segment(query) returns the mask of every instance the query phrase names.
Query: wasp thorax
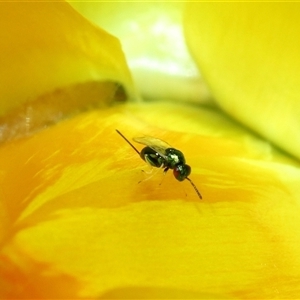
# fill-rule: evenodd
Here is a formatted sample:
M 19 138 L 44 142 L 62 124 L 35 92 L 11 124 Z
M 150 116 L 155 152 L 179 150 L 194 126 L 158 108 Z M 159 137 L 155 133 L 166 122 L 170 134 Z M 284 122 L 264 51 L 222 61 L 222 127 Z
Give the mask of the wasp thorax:
M 173 170 L 174 177 L 179 181 L 182 181 L 187 178 L 186 177 L 190 175 L 191 171 L 191 167 L 188 165 L 178 164 L 180 165 L 175 166 L 175 168 Z
M 167 148 L 165 152 L 166 152 L 167 159 L 169 167 L 173 169 L 176 165 L 180 164 L 185 165 L 185 158 L 182 152 L 176 149 L 172 148 Z

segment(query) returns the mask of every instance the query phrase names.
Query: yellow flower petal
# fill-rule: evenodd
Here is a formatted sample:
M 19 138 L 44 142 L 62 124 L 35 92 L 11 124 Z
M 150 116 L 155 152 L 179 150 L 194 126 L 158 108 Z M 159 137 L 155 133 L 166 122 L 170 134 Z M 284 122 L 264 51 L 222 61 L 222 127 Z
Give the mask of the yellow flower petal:
M 119 41 L 108 33 L 93 25 L 80 15 L 67 3 L 63 1 L 50 2 L 38 1 L 33 2 L 21 1 L 16 3 L 6 2 L 0 4 L 0 27 L 2 32 L 0 50 L 1 64 L 0 79 L 2 83 L 0 87 L 0 142 L 19 135 L 23 135 L 44 127 L 78 111 L 111 103 L 119 86 L 126 90 L 127 96 L 134 96 L 134 91 L 130 74 Z M 52 93 L 54 89 L 57 93 Z
M 168 104 L 123 105 L 85 113 L 29 137 L 2 145 L 0 149 L 0 179 L 1 245 L 0 298 L 7 299 L 26 298 L 30 299 L 55 298 L 134 298 L 214 298 L 293 298 L 298 297 L 299 263 L 299 164 L 276 150 L 267 142 L 259 139 L 215 110 Z M 170 171 L 165 175 L 158 169 L 149 174 L 145 163 L 114 130 L 119 129 L 127 138 L 147 134 L 163 139 L 183 152 L 192 168 L 191 178 L 203 195 L 201 202 L 189 181 L 177 182 Z M 49 98 L 56 100 L 56 91 L 49 93 Z M 139 150 L 143 147 L 137 144 Z
M 123 48 L 135 82 L 138 87 L 140 93 L 147 99 L 171 99 L 177 101 L 181 101 L 206 102 L 210 100 L 210 94 L 195 63 L 191 57 L 186 44 L 182 25 L 183 21 L 183 14 L 185 6 L 184 2 L 169 2 L 158 1 L 154 3 L 145 1 L 123 2 L 104 1 L 98 2 L 83 1 L 79 2 L 70 1 L 70 4 L 87 18 L 119 38 Z
M 300 8 L 299 3 L 252 2 L 228 3 L 193 2 L 189 4 L 186 13 L 186 32 L 189 45 L 207 81 L 216 100 L 230 115 L 242 122 L 296 157 L 300 158 L 300 103 L 299 99 L 300 89 L 300 62 L 299 55 L 300 43 L 298 38 L 300 27 L 298 12 Z
M 274 297 L 277 293 L 286 298 L 295 296 L 294 287 L 300 268 L 298 244 L 300 240 L 299 233 L 299 185 L 300 173 L 295 162 L 286 160 L 268 145 L 240 128 L 218 113 L 200 108 L 197 114 L 192 108 L 167 104 L 128 105 L 78 116 L 40 133 L 31 138 L 5 145 L 0 150 L 1 183 L 5 212 L 8 217 L 3 242 L 4 265 L 9 271 L 17 269 L 18 279 L 3 276 L 1 280 L 9 287 L 18 282 L 19 289 L 9 295 L 45 298 L 50 296 L 94 298 L 113 294 L 125 299 L 135 292 L 149 291 L 149 295 L 183 295 L 196 298 L 201 296 L 249 298 Z M 164 177 L 159 169 L 151 175 L 144 174 L 142 170 L 147 171 L 146 165 L 126 142 L 115 131 L 116 127 L 127 137 L 149 134 L 163 139 L 184 152 L 187 160 L 193 169 L 190 177 L 204 196 L 201 202 L 188 181 L 177 182 L 170 172 Z M 216 136 L 205 135 L 204 131 L 212 130 L 216 125 L 224 127 Z M 198 116 L 209 112 L 210 117 L 199 121 Z M 36 283 L 27 291 L 28 281 Z M 158 121 L 165 117 L 166 127 Z

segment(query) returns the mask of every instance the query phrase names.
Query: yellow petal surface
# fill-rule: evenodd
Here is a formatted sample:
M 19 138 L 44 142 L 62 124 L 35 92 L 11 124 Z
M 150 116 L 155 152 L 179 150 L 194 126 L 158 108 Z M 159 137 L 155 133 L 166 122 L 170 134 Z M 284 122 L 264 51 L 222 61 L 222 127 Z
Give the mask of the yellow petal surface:
M 82 114 L 28 138 L 6 144 L 0 148 L 1 215 L 1 283 L 1 298 L 97 298 L 102 299 L 151 298 L 213 298 L 293 298 L 299 294 L 300 264 L 299 254 L 300 230 L 299 186 L 300 172 L 297 163 L 280 154 L 267 143 L 252 135 L 219 113 L 213 110 L 166 104 L 146 104 L 142 105 L 128 105 Z M 170 171 L 164 177 L 162 170 L 154 169 L 150 175 L 147 165 L 114 129 L 118 128 L 130 141 L 133 136 L 151 135 L 162 139 L 183 152 L 192 169 L 190 177 L 203 195 L 202 202 L 188 181 L 177 182 Z M 140 151 L 143 146 L 135 143 Z
M 292 3 L 280 2 L 223 2 L 207 1 L 189 3 L 186 13 L 186 34 L 188 43 L 207 81 L 216 100 L 229 114 L 293 155 L 300 158 L 300 103 L 299 99 L 300 89 L 300 43 L 299 39 L 300 21 L 299 15 L 300 4 L 296 2 Z
M 120 299 L 145 298 L 210 299 L 296 298 L 299 294 L 300 267 L 299 204 L 299 164 L 229 119 L 217 110 L 161 103 L 157 104 L 130 104 L 86 112 L 52 126 L 31 136 L 2 144 L 0 148 L 0 299 L 69 299 L 74 298 Z M 130 78 L 117 41 L 89 23 L 63 2 L 1 3 L 3 17 L 0 24 L 8 26 L 13 19 L 12 32 L 0 31 L 7 41 L 15 36 L 15 43 L 1 45 L 3 54 L 14 53 L 16 61 L 11 60 L 12 70 L 6 62 L 5 69 L 9 76 L 2 76 L 3 82 L 11 86 L 2 90 L 3 99 L 11 99 L 17 110 L 23 105 L 20 91 L 34 102 L 41 103 L 46 92 L 47 105 L 39 111 L 41 115 L 47 114 L 52 105 L 68 100 L 69 88 L 63 88 L 60 94 L 56 88 L 71 85 L 71 94 L 78 98 L 89 98 L 95 89 L 94 98 L 107 99 L 111 91 L 115 96 L 115 81 L 126 88 Z M 115 130 L 119 130 L 130 140 L 136 136 L 150 135 L 162 139 L 183 152 L 192 169 L 191 179 L 204 197 L 201 201 L 188 180 L 177 182 L 171 171 L 164 175 L 162 170 L 150 168 Z M 20 78 L 19 74 L 47 74 L 33 85 L 29 76 Z M 8 111 L 8 104 L 3 100 L 3 113 Z M 133 143 L 140 152 L 144 145 Z M 69 106 L 79 109 L 75 100 Z M 20 90 L 13 88 L 20 83 Z M 106 87 L 106 79 L 112 80 Z
M 46 126 L 50 123 L 54 123 L 72 113 L 98 105 L 103 102 L 110 103 L 114 96 L 118 86 L 122 86 L 128 96 L 133 97 L 134 91 L 129 71 L 118 39 L 97 27 L 88 21 L 64 1 L 47 2 L 41 1 L 30 2 L 26 1 L 10 2 L 0 2 L 0 36 L 1 40 L 0 47 L 0 93 L 1 97 L 0 106 L 0 142 L 18 135 L 22 135 Z M 55 94 L 51 93 L 55 90 Z
M 70 1 L 70 4 L 87 18 L 119 38 L 121 42 L 135 82 L 140 92 L 145 98 L 154 100 L 159 99 L 171 99 L 175 101 L 205 102 L 210 100 L 210 94 L 197 67 L 188 50 L 185 40 L 183 29 L 183 14 L 185 6 L 185 2 L 163 1 L 150 2 L 148 1 L 119 2 L 111 1 L 103 1 L 97 2 L 93 1 Z M 176 90 L 173 88 L 176 84 Z

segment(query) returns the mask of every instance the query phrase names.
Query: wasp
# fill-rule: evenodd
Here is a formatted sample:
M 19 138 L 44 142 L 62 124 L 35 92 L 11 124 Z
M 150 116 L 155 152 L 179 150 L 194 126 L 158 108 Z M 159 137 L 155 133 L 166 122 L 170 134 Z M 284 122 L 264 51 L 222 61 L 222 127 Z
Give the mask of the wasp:
M 191 173 L 191 167 L 185 163 L 185 158 L 182 152 L 174 148 L 167 143 L 160 139 L 149 136 L 140 137 L 132 138 L 136 142 L 142 144 L 146 146 L 140 152 L 136 148 L 120 131 L 116 129 L 116 132 L 134 149 L 143 160 L 151 166 L 158 168 L 163 168 L 165 173 L 172 168 L 174 177 L 179 181 L 188 180 L 193 187 L 199 198 L 202 199 L 202 195 L 201 194 L 192 180 L 188 177 Z

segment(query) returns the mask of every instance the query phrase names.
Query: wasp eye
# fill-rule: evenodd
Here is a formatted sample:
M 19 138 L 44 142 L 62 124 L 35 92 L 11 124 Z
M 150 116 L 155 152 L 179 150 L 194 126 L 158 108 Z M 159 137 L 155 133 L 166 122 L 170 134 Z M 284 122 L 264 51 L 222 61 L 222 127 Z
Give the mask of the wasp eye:
M 179 181 L 183 181 L 186 177 L 190 175 L 191 171 L 191 167 L 188 165 L 179 164 L 178 166 L 177 164 L 173 170 L 174 177 Z

